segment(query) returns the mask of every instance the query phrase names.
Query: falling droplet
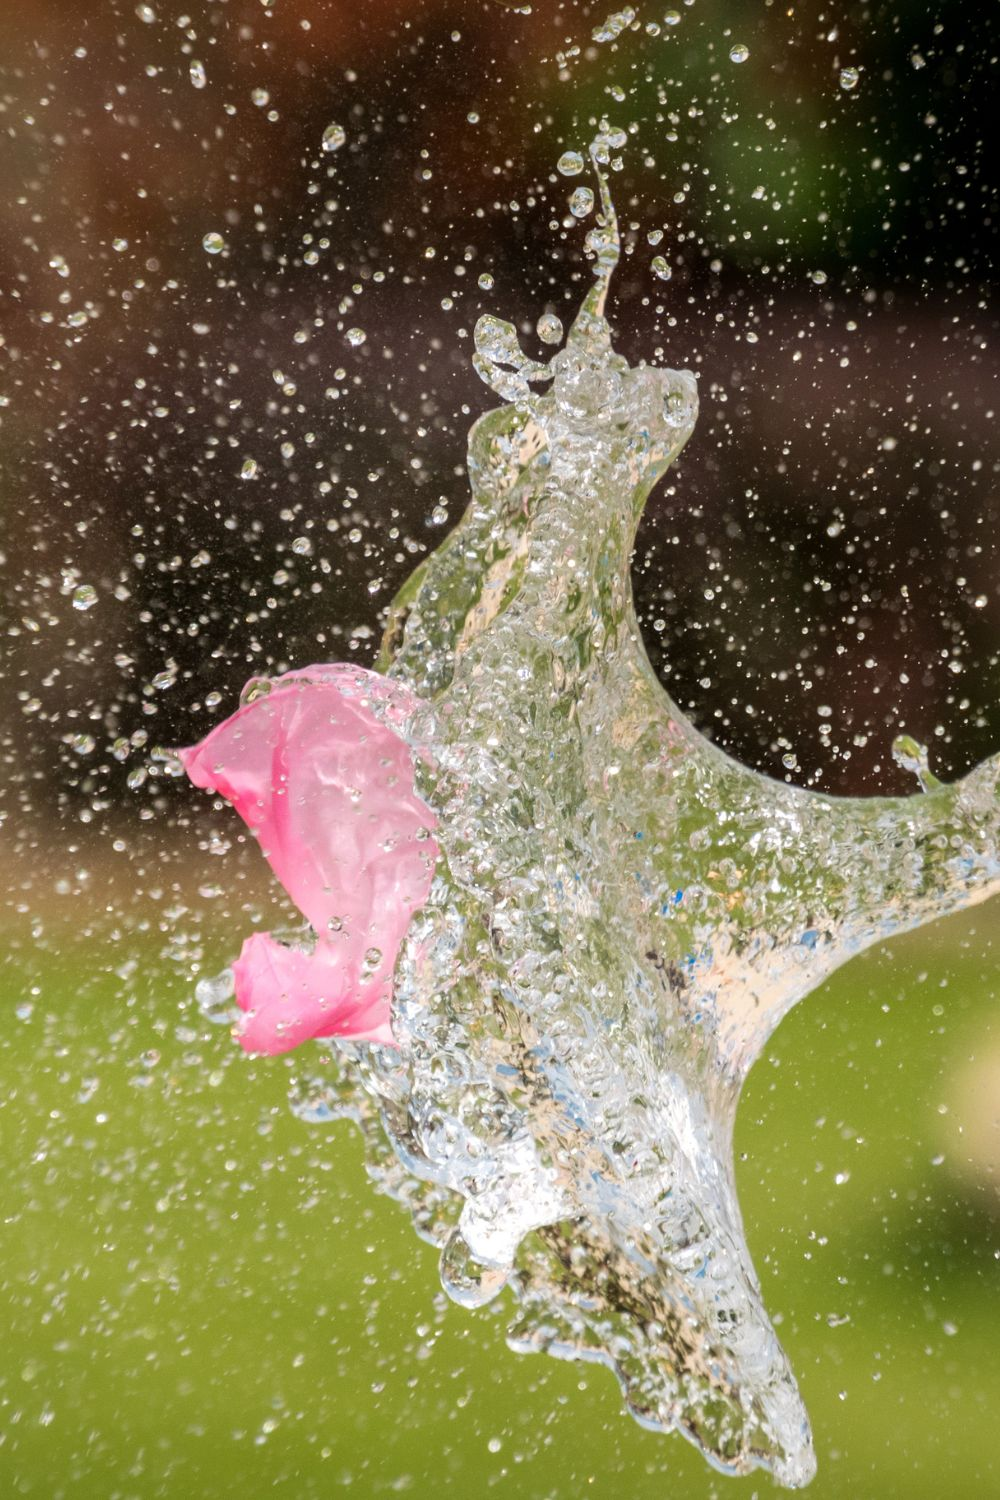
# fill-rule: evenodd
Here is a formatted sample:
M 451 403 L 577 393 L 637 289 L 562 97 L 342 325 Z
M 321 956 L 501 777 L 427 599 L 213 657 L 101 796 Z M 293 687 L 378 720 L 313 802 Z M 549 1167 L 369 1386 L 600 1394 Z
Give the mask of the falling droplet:
M 258 476 L 259 468 L 257 461 L 253 457 L 248 457 L 243 461 L 240 472 L 240 478 L 243 480 L 250 480 L 254 479 Z
M 81 584 L 74 591 L 72 597 L 72 604 L 75 610 L 86 611 L 93 607 L 98 601 L 98 595 L 96 589 L 88 584 Z
M 147 4 L 138 4 L 135 9 L 136 16 L 143 22 L 147 24 L 155 23 L 157 18 L 155 12 L 152 7 Z
M 331 123 L 325 129 L 322 136 L 322 150 L 327 153 L 332 153 L 340 149 L 346 143 L 346 132 L 343 126 L 336 123 Z
M 226 249 L 226 243 L 222 235 L 214 231 L 205 234 L 202 241 L 203 248 L 208 253 L 214 255 L 218 254 Z
M 115 252 L 121 253 L 128 249 L 129 241 L 123 237 L 116 237 L 112 242 L 112 247 Z
M 839 75 L 839 84 L 841 89 L 845 91 L 851 91 L 855 89 L 860 79 L 860 71 L 857 67 L 848 66 L 841 69 Z
M 542 342 L 552 345 L 560 344 L 563 337 L 563 326 L 561 321 L 555 314 L 545 313 L 539 317 L 536 326 L 538 336 Z
M 581 153 L 570 150 L 562 154 L 557 163 L 557 169 L 563 176 L 577 176 L 584 170 L 584 159 Z
M 729 53 L 730 60 L 734 63 L 740 64 L 746 61 L 749 57 L 750 53 L 748 47 L 741 43 L 733 45 Z
M 678 25 L 681 20 L 680 12 L 675 9 L 669 9 L 664 14 L 663 20 L 666 25 L 672 27 Z
M 478 284 L 481 290 L 488 291 L 492 289 L 495 284 L 493 274 L 483 271 L 478 278 Z
M 189 70 L 189 75 L 191 83 L 196 89 L 205 89 L 207 82 L 207 75 L 203 64 L 200 61 L 194 60 L 190 63 Z
M 569 200 L 569 210 L 577 218 L 581 219 L 586 217 L 593 211 L 595 200 L 593 191 L 588 187 L 581 186 L 575 189 Z
M 651 268 L 655 276 L 660 280 L 667 281 L 671 279 L 672 275 L 672 270 L 666 259 L 661 255 L 656 255 L 651 262 Z
M 366 332 L 361 328 L 353 327 L 347 330 L 345 337 L 348 344 L 355 348 L 359 347 L 365 343 L 367 338 Z
M 821 269 L 817 269 L 811 273 L 811 278 L 815 285 L 823 285 L 828 281 L 827 273 Z

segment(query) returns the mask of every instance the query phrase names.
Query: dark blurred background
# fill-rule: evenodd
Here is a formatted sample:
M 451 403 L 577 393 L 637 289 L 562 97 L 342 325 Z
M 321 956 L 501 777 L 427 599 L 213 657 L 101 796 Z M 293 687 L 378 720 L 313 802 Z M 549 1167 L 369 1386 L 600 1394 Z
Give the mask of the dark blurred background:
M 320 658 L 373 660 L 383 611 L 398 584 L 462 513 L 466 430 L 493 399 L 470 370 L 471 328 L 489 310 L 532 328 L 547 307 L 569 317 L 590 273 L 556 159 L 586 144 L 603 114 L 632 135 L 613 186 L 628 246 L 611 311 L 623 351 L 699 372 L 703 416 L 681 463 L 651 503 L 639 539 L 634 585 L 651 656 L 678 702 L 733 755 L 780 776 L 842 793 L 913 789 L 888 748 L 900 729 L 927 743 L 939 774 L 956 775 L 1000 743 L 997 378 L 997 11 L 958 3 L 638 5 L 614 41 L 592 40 L 608 5 L 536 3 L 528 15 L 490 0 L 149 0 L 8 0 L 0 12 L 0 421 L 5 568 L 7 812 L 36 825 L 55 817 L 120 832 L 122 818 L 163 816 L 153 747 L 197 739 L 254 673 Z M 323 150 L 327 126 L 341 126 L 343 145 Z M 673 269 L 665 283 L 649 269 L 655 253 Z

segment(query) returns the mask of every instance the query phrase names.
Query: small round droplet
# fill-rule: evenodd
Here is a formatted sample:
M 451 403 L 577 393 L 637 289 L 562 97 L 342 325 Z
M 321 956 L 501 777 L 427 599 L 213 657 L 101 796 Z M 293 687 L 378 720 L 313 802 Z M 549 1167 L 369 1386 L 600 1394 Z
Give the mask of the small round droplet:
M 580 186 L 574 190 L 569 199 L 569 210 L 577 219 L 582 219 L 588 216 L 593 210 L 595 201 L 593 191 L 588 187 Z
M 331 123 L 325 129 L 322 136 L 322 150 L 327 153 L 332 153 L 340 149 L 346 143 L 346 132 L 343 126 L 336 123 Z
M 811 279 L 815 285 L 822 285 L 826 283 L 828 279 L 826 272 L 818 268 L 811 273 Z
M 116 237 L 112 242 L 112 247 L 115 252 L 121 253 L 128 249 L 129 241 L 123 237 Z
M 194 60 L 190 63 L 189 70 L 190 83 L 197 89 L 205 89 L 207 82 L 207 75 L 203 64 L 200 61 Z
M 747 60 L 750 54 L 749 49 L 745 44 L 737 43 L 732 46 L 729 53 L 730 60 L 734 63 L 741 64 Z
M 583 156 L 578 151 L 565 151 L 557 162 L 557 169 L 563 176 L 575 176 L 580 174 L 584 169 L 585 164 Z
M 300 536 L 293 539 L 292 546 L 292 550 L 296 555 L 305 556 L 311 555 L 313 551 L 313 546 L 311 540 L 305 536 Z
M 98 595 L 96 589 L 88 584 L 81 584 L 74 591 L 72 597 L 72 606 L 79 611 L 86 611 L 93 607 L 98 601 Z
M 154 24 L 157 18 L 156 14 L 151 6 L 147 4 L 138 4 L 135 8 L 135 14 L 141 21 L 147 24 Z
M 661 255 L 656 255 L 651 262 L 651 269 L 656 277 L 663 281 L 667 281 L 671 279 L 672 275 L 672 270 L 666 259 Z
M 243 480 L 251 480 L 256 478 L 259 471 L 259 467 L 257 462 L 253 457 L 248 457 L 243 461 L 240 472 L 240 478 Z
M 345 337 L 348 344 L 355 348 L 359 347 L 365 343 L 367 338 L 366 332 L 362 329 L 354 327 L 347 330 Z
M 851 91 L 855 89 L 860 79 L 860 71 L 857 67 L 848 66 L 841 69 L 839 75 L 839 84 L 841 89 L 845 91 Z
M 478 285 L 481 290 L 488 291 L 492 289 L 495 283 L 493 275 L 485 271 L 480 274 L 478 281 Z
M 680 12 L 675 9 L 669 9 L 664 14 L 663 21 L 668 26 L 675 26 L 679 24 L 681 20 Z
M 226 243 L 222 235 L 214 231 L 205 234 L 202 241 L 203 248 L 208 253 L 214 255 L 221 253 L 226 247 Z
M 559 344 L 563 337 L 563 326 L 561 321 L 555 314 L 546 313 L 540 316 L 536 325 L 536 330 L 539 338 L 542 342 L 552 345 Z

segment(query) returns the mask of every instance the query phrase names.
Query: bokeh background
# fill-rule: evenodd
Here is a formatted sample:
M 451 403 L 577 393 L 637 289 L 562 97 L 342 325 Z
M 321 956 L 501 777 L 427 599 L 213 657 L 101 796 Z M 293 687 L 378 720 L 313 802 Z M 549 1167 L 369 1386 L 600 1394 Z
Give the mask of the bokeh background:
M 889 748 L 901 730 L 928 745 L 933 769 L 952 777 L 1000 746 L 996 107 L 1000 28 L 991 6 L 701 1 L 618 11 L 614 40 L 594 40 L 611 5 L 534 3 L 529 14 L 489 0 L 149 0 L 7 0 L 0 15 L 0 494 L 3 540 L 3 831 L 6 883 L 2 1101 L 9 1176 L 0 1261 L 7 1358 L 0 1373 L 0 1473 L 10 1494 L 139 1496 L 480 1491 L 532 1496 L 754 1493 L 766 1484 L 716 1480 L 681 1443 L 642 1433 L 621 1417 L 609 1376 L 507 1355 L 499 1316 L 443 1306 L 431 1252 L 369 1187 L 347 1126 L 320 1136 L 289 1115 L 284 1098 L 296 1064 L 249 1064 L 193 1005 L 194 981 L 230 960 L 250 922 L 272 924 L 280 899 L 231 820 L 179 784 L 160 748 L 196 740 L 233 702 L 246 676 L 318 659 L 373 660 L 383 611 L 402 580 L 462 512 L 467 428 L 493 399 L 471 371 L 472 328 L 485 311 L 515 320 L 533 352 L 540 313 L 570 317 L 591 274 L 555 161 L 608 117 L 631 136 L 613 185 L 627 246 L 611 310 L 623 352 L 697 370 L 703 403 L 699 429 L 642 523 L 633 581 L 650 655 L 679 704 L 730 753 L 777 776 L 842 794 L 911 791 Z M 991 1418 L 999 1398 L 997 912 L 990 906 L 855 964 L 785 1023 L 743 1106 L 740 1176 L 751 1245 L 817 1426 L 821 1495 L 1000 1494 Z

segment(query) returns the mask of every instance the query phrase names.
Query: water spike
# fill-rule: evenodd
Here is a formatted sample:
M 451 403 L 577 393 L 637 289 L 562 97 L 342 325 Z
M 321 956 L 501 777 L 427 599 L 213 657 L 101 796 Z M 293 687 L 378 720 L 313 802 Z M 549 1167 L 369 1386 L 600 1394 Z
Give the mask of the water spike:
M 929 769 L 929 757 L 927 748 L 909 735 L 900 735 L 893 740 L 892 747 L 893 760 L 902 768 L 915 776 L 923 793 L 932 792 L 943 784 Z
M 595 283 L 582 304 L 581 315 L 599 319 L 604 319 L 607 296 L 612 276 L 619 262 L 621 245 L 617 215 L 610 192 L 606 174 L 602 168 L 598 154 L 600 137 L 590 146 L 590 156 L 597 179 L 601 204 L 600 226 L 588 235 L 587 243 L 596 255 Z

